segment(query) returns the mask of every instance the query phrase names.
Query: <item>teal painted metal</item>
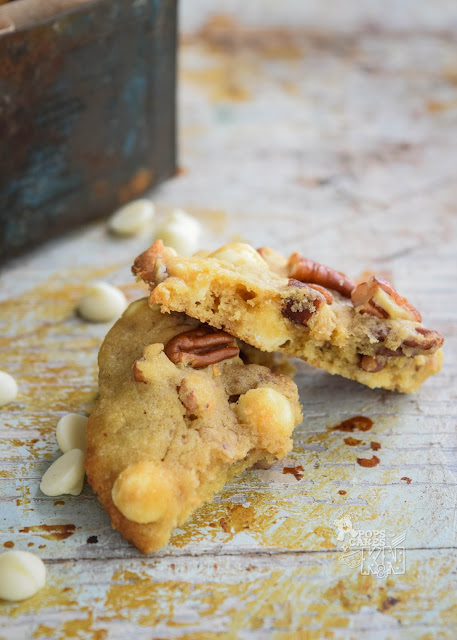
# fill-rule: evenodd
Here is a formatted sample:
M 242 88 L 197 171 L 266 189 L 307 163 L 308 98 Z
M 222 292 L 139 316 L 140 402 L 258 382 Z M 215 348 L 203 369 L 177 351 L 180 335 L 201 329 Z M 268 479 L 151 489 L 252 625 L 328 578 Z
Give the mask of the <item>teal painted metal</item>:
M 175 172 L 175 80 L 176 58 L 176 0 L 99 0 L 80 9 L 58 16 L 27 29 L 0 37 L 0 260 L 83 222 L 101 216 Z

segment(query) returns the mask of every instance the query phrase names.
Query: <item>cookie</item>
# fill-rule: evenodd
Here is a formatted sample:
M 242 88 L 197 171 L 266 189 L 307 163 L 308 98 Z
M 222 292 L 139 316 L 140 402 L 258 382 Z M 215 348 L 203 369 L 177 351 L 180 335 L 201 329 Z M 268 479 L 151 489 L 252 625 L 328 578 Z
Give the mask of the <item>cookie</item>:
M 151 289 L 151 302 L 160 305 L 163 312 L 180 311 L 211 325 L 225 330 L 258 349 L 268 352 L 278 351 L 301 358 L 312 365 L 357 381 L 372 388 L 378 387 L 405 392 L 416 391 L 427 377 L 441 369 L 443 336 L 423 326 L 420 313 L 387 282 L 374 277 L 358 285 L 345 275 L 330 268 L 311 261 L 296 252 L 287 260 L 277 252 L 267 248 L 256 251 L 249 245 L 240 243 L 226 245 L 213 253 L 202 252 L 190 258 L 183 258 L 157 240 L 151 248 L 139 256 L 134 263 L 133 272 L 145 281 Z
M 99 352 L 99 398 L 87 424 L 87 452 L 85 462 L 88 479 L 116 528 L 143 553 L 156 551 L 167 543 L 174 528 L 187 520 L 198 507 L 207 502 L 229 481 L 257 462 L 269 464 L 286 455 L 292 448 L 291 433 L 302 418 L 296 385 L 287 377 L 276 374 L 264 366 L 244 363 L 240 357 L 237 342 L 230 334 L 218 331 L 180 313 L 163 314 L 145 298 L 132 304 L 108 333 Z

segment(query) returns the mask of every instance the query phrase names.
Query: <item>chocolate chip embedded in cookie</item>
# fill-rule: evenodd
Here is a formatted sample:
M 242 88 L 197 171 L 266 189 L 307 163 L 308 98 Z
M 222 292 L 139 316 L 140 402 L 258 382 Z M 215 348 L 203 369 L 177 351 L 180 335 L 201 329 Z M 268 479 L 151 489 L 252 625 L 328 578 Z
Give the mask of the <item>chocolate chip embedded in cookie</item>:
M 180 313 L 161 314 L 157 306 L 151 309 L 146 298 L 132 304 L 107 335 L 99 353 L 99 398 L 87 426 L 87 444 L 86 467 L 88 479 L 111 518 L 113 526 L 145 553 L 155 551 L 167 543 L 174 527 L 183 523 L 202 504 L 208 501 L 233 477 L 261 460 L 269 464 L 291 451 L 291 434 L 301 417 L 296 385 L 288 378 L 274 373 L 264 366 L 244 363 L 239 356 L 239 348 L 234 338 L 226 332 L 216 330 Z
M 443 336 L 422 326 L 420 313 L 386 281 L 373 277 L 358 285 L 344 273 L 308 259 L 295 251 L 288 260 L 270 248 L 255 250 L 251 246 L 240 243 L 228 244 L 212 253 L 204 252 L 190 258 L 178 256 L 159 241 L 136 259 L 133 269 L 151 288 L 151 302 L 160 305 L 162 312 L 181 311 L 217 329 L 222 329 L 264 352 L 277 351 L 302 358 L 310 364 L 358 381 L 368 386 L 410 392 L 417 390 L 427 377 L 441 369 Z M 162 278 L 156 278 L 154 269 L 157 262 L 162 265 Z

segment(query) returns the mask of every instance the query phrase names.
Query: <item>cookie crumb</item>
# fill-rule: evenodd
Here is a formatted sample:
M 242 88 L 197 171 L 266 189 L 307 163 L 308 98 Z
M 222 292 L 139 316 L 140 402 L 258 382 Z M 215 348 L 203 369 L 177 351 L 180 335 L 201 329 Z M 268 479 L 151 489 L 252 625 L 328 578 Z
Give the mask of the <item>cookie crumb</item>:
M 284 467 L 283 470 L 283 474 L 289 474 L 293 475 L 296 479 L 298 481 L 299 481 L 303 478 L 304 472 L 303 474 L 304 469 L 302 465 L 298 465 L 295 467 Z
M 368 468 L 374 467 L 378 465 L 380 463 L 380 459 L 377 456 L 373 455 L 372 458 L 357 458 L 357 464 L 358 464 L 363 467 Z
M 344 421 L 332 428 L 332 430 L 336 430 L 346 432 L 352 432 L 356 430 L 363 431 L 367 431 L 371 429 L 374 423 L 370 418 L 363 416 L 355 416 Z

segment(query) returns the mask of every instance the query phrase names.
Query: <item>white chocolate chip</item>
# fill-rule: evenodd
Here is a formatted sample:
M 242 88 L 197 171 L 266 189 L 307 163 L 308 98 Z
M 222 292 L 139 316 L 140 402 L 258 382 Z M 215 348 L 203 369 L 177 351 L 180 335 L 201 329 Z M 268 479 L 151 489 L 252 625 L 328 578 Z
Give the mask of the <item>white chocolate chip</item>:
M 40 558 L 29 552 L 16 550 L 13 550 L 0 554 L 0 598 L 11 601 L 20 601 L 31 597 L 45 586 L 46 579 L 46 569 L 44 564 Z
M 274 389 L 267 387 L 262 387 L 248 390 L 245 394 L 241 395 L 236 405 L 234 405 L 234 410 L 242 423 L 254 429 L 261 438 L 268 440 L 270 436 L 276 437 L 280 436 L 283 437 L 290 436 L 293 430 L 295 421 L 290 402 L 285 396 Z
M 87 417 L 77 414 L 72 413 L 66 415 L 59 420 L 56 429 L 56 433 L 57 441 L 63 453 L 65 453 L 74 449 L 86 450 L 86 427 L 88 419 Z
M 216 251 L 210 254 L 208 257 L 228 262 L 237 266 L 256 266 L 264 269 L 268 268 L 265 261 L 255 249 L 248 244 L 244 243 L 232 243 L 225 245 Z
M 109 230 L 113 233 L 120 236 L 132 236 L 141 232 L 152 220 L 154 216 L 155 208 L 152 201 L 143 198 L 135 200 L 117 210 L 110 218 L 108 222 Z
M 64 494 L 79 495 L 83 487 L 85 471 L 84 466 L 84 452 L 78 449 L 72 449 L 57 459 L 47 470 L 43 476 L 40 486 L 41 491 L 46 495 L 51 496 L 56 496 Z
M 122 314 L 127 306 L 127 301 L 122 291 L 110 284 L 101 281 L 97 281 L 88 287 L 85 293 L 78 304 L 77 310 L 80 316 L 89 321 L 94 322 L 106 322 L 114 320 Z
M 161 239 L 165 245 L 174 249 L 181 255 L 191 255 L 195 253 L 198 247 L 201 233 L 201 225 L 196 219 L 182 210 L 177 209 L 164 221 L 156 228 L 155 239 Z
M 171 512 L 176 505 L 176 498 L 173 488 L 173 480 L 168 470 L 162 465 L 150 462 L 145 461 L 130 465 L 119 474 L 114 483 L 112 491 L 112 496 L 114 504 L 125 517 L 133 522 L 142 523 L 156 522 L 162 518 L 166 512 Z
M 389 318 L 394 319 L 399 319 L 414 320 L 414 316 L 412 316 L 410 310 L 401 306 L 395 302 L 394 298 L 380 287 L 377 287 L 372 297 L 373 301 L 387 313 Z
M 13 401 L 16 397 L 18 390 L 17 384 L 14 378 L 9 374 L 3 371 L 0 371 L 0 407 L 5 405 Z

